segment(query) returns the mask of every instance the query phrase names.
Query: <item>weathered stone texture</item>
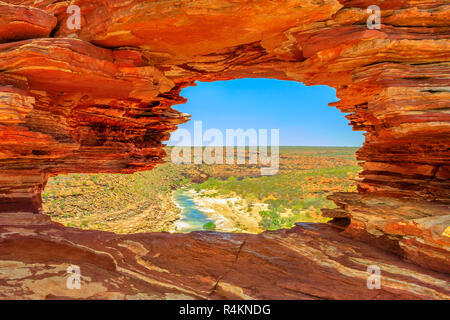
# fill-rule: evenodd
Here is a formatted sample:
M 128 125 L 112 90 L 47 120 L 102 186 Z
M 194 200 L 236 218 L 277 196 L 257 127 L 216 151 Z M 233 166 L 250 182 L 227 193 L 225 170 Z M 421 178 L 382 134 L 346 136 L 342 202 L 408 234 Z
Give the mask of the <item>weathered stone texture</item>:
M 161 144 L 188 117 L 171 108 L 184 101 L 179 90 L 198 81 L 226 80 L 247 77 L 260 77 L 300 81 L 310 85 L 328 85 L 336 89 L 339 101 L 331 104 L 344 112 L 355 130 L 365 131 L 366 141 L 357 154 L 363 168 L 359 176 L 357 193 L 332 195 L 339 208 L 325 213 L 345 228 L 344 234 L 377 244 L 425 267 L 443 272 L 450 272 L 450 240 L 442 234 L 450 222 L 450 25 L 450 7 L 447 0 L 418 1 L 414 0 L 377 1 L 369 0 L 205 1 L 114 1 L 88 0 L 54 1 L 9 0 L 0 2 L 0 79 L 0 212 L 40 212 L 40 192 L 49 176 L 71 172 L 113 172 L 126 173 L 153 168 L 165 156 Z M 81 30 L 68 30 L 66 9 L 69 4 L 79 5 L 82 13 Z M 382 8 L 382 29 L 369 30 L 366 25 L 368 6 L 376 4 Z

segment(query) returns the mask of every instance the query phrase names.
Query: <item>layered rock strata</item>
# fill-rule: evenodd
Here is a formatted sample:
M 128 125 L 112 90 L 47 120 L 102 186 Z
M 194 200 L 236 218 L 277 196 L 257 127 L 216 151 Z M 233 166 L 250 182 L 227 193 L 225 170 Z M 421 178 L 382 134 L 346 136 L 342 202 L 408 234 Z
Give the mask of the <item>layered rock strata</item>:
M 299 81 L 311 85 L 327 85 L 336 89 L 339 101 L 331 104 L 344 112 L 355 130 L 365 131 L 366 141 L 357 154 L 363 168 L 358 181 L 358 192 L 353 194 L 336 194 L 331 197 L 338 205 L 338 209 L 325 211 L 350 236 L 387 249 L 427 268 L 443 272 L 450 272 L 450 242 L 443 232 L 450 224 L 450 79 L 450 7 L 447 0 L 398 0 L 392 1 L 370 0 L 208 1 L 119 1 L 83 0 L 61 1 L 6 0 L 0 2 L 0 181 L 0 213 L 39 213 L 41 209 L 40 193 L 49 176 L 71 172 L 109 172 L 126 173 L 153 168 L 163 157 L 162 142 L 188 117 L 171 108 L 184 100 L 179 94 L 181 89 L 198 81 L 226 80 L 251 77 Z M 366 24 L 370 4 L 381 7 L 381 29 L 369 29 Z M 77 5 L 81 11 L 81 29 L 71 30 L 66 22 L 72 17 L 67 12 L 68 5 Z

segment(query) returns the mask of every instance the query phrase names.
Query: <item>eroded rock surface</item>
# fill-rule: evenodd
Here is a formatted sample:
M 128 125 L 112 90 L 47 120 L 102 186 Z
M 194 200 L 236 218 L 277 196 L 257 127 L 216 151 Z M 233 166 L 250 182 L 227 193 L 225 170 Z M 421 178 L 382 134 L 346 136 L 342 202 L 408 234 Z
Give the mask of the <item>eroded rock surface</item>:
M 0 169 L 0 213 L 41 212 L 40 193 L 50 175 L 72 172 L 111 172 L 126 173 L 153 168 L 165 156 L 161 144 L 187 117 L 171 107 L 184 101 L 178 92 L 196 81 L 226 80 L 247 77 L 260 77 L 300 81 L 310 85 L 327 85 L 336 88 L 339 101 L 331 104 L 346 113 L 354 130 L 366 131 L 366 141 L 357 154 L 363 166 L 356 194 L 337 194 L 331 197 L 340 207 L 326 213 L 345 229 L 343 233 L 387 249 L 427 268 L 448 273 L 450 269 L 450 240 L 442 234 L 450 222 L 450 90 L 450 7 L 447 0 L 398 0 L 392 1 L 370 0 L 208 1 L 111 1 L 89 0 L 55 1 L 9 0 L 0 2 Z M 366 25 L 369 5 L 378 5 L 382 10 L 381 29 L 368 29 Z M 81 30 L 70 30 L 66 22 L 71 17 L 65 11 L 70 4 L 81 8 Z
M 188 234 L 146 233 L 130 235 L 121 235 L 99 231 L 85 231 L 61 226 L 43 221 L 36 221 L 32 225 L 22 217 L 15 220 L 13 225 L 1 225 L 0 230 L 0 298 L 51 299 L 79 298 L 100 299 L 450 299 L 450 277 L 403 261 L 398 256 L 342 236 L 332 226 L 320 224 L 302 224 L 291 229 L 254 235 L 199 232 Z M 367 286 L 368 273 L 367 268 L 372 265 L 378 266 L 381 271 L 381 288 L 369 290 Z M 68 289 L 67 284 L 68 277 L 67 268 L 72 265 L 80 267 L 81 289 Z

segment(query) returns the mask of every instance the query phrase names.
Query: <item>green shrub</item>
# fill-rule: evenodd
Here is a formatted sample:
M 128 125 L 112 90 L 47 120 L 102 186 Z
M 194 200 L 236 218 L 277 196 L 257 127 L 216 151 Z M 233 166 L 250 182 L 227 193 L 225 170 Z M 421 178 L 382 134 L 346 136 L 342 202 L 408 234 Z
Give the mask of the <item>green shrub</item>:
M 215 223 L 211 221 L 211 222 L 206 223 L 203 225 L 203 229 L 211 231 L 214 231 L 216 229 L 216 225 Z

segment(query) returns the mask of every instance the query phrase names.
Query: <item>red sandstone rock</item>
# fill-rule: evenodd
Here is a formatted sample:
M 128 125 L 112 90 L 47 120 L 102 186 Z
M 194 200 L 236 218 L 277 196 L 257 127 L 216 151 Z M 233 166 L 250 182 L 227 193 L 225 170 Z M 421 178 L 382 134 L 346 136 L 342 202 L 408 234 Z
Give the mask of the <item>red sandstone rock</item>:
M 51 13 L 35 8 L 10 4 L 0 1 L 0 42 L 14 41 L 33 38 L 48 37 L 53 29 L 56 27 L 57 19 Z
M 332 195 L 339 208 L 325 212 L 345 229 L 345 234 L 381 246 L 425 267 L 450 273 L 450 248 L 448 238 L 440 233 L 449 225 L 450 207 L 450 127 L 449 123 L 450 35 L 448 1 L 382 0 L 304 0 L 288 1 L 282 4 L 269 1 L 201 1 L 102 1 L 72 0 L 82 11 L 82 30 L 67 30 L 67 1 L 10 0 L 0 4 L 0 49 L 0 212 L 40 212 L 40 193 L 49 175 L 70 172 L 129 172 L 152 169 L 163 157 L 162 143 L 185 117 L 171 108 L 175 104 L 185 102 L 179 95 L 181 88 L 193 84 L 195 80 L 209 81 L 251 77 L 261 77 L 301 81 L 309 85 L 328 85 L 336 88 L 339 101 L 331 104 L 344 112 L 355 130 L 366 131 L 366 141 L 358 153 L 358 159 L 365 162 L 358 183 L 358 193 Z M 382 10 L 382 29 L 369 31 L 365 25 L 368 5 L 379 5 Z
M 11 225 L 0 225 L 0 299 L 57 299 L 78 298 L 101 299 L 315 299 L 450 299 L 449 276 L 431 271 L 403 261 L 394 255 L 342 236 L 330 226 L 321 224 L 303 224 L 292 229 L 253 235 L 198 232 L 183 234 L 154 233 L 150 234 L 120 235 L 98 231 L 85 231 L 49 224 L 25 224 L 24 217 L 10 220 Z M 81 273 L 81 289 L 69 290 L 66 286 L 67 275 L 66 270 L 69 265 L 79 265 Z M 381 288 L 376 290 L 367 289 L 368 265 L 378 265 L 381 270 Z

